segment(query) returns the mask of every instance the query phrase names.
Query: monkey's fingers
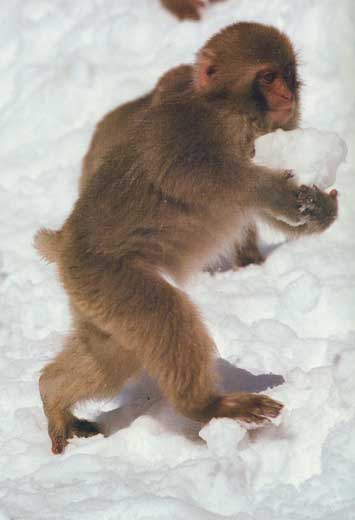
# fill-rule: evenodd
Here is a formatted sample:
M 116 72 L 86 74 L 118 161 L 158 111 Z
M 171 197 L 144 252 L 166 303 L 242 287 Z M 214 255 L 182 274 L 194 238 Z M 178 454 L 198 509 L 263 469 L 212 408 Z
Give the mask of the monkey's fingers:
M 328 195 L 333 198 L 337 198 L 338 194 L 338 193 L 337 189 L 333 189 L 327 194 L 326 192 L 322 192 L 322 191 L 317 185 L 313 184 L 312 188 L 311 188 L 314 192 L 320 196 Z M 303 188 L 307 188 L 308 187 L 302 186 Z
M 301 185 L 299 189 L 298 196 L 298 207 L 301 214 L 307 215 L 311 214 L 315 210 L 316 206 L 316 198 L 315 187 L 305 186 L 307 185 Z
M 329 194 L 319 189 L 316 185 L 310 187 L 302 186 L 299 193 L 298 200 L 300 207 L 300 213 L 304 218 L 310 232 L 320 232 L 328 228 L 337 217 L 338 209 L 338 193 L 336 189 L 332 189 Z

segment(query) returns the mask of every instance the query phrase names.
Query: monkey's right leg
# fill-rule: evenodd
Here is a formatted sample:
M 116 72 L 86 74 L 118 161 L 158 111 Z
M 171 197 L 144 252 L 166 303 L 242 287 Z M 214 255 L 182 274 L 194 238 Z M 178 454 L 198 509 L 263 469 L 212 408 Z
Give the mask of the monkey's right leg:
M 106 299 L 105 306 L 111 312 L 108 321 L 101 325 L 114 337 L 121 338 L 126 348 L 132 349 L 149 374 L 156 379 L 164 394 L 177 410 L 186 416 L 206 422 L 213 417 L 234 417 L 246 422 L 262 423 L 270 417 L 276 417 L 282 408 L 281 404 L 264 395 L 245 393 L 222 395 L 216 387 L 213 355 L 215 347 L 198 315 L 198 311 L 183 291 L 173 287 L 158 274 L 145 268 L 129 266 L 116 287 L 117 291 L 111 291 L 105 294 Z
M 61 453 L 67 444 L 67 440 L 74 435 L 88 437 L 101 432 L 98 424 L 76 418 L 70 411 L 71 407 L 78 401 L 92 398 L 103 398 L 112 397 L 117 394 L 127 379 L 139 370 L 140 366 L 134 355 L 126 351 L 111 337 L 90 323 L 86 322 L 78 322 L 76 326 L 76 330 L 68 339 L 64 350 L 50 363 L 43 370 L 40 379 L 40 392 L 45 412 L 48 419 L 48 430 L 52 443 L 52 451 L 56 454 Z

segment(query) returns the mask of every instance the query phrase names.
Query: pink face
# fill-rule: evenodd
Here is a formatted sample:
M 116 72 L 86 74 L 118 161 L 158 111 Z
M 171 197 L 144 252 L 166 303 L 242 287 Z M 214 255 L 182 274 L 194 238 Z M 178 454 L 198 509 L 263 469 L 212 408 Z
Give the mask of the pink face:
M 286 123 L 292 117 L 296 103 L 295 96 L 293 92 L 294 76 L 294 67 L 290 64 L 282 68 L 270 67 L 266 66 L 259 70 L 257 74 L 257 81 L 260 89 L 265 99 L 268 111 L 268 116 L 271 122 L 282 124 Z

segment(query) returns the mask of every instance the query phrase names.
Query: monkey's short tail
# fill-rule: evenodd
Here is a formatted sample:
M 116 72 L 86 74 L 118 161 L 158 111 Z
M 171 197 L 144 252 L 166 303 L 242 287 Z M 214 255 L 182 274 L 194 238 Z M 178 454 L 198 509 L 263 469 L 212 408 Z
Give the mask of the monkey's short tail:
M 48 261 L 50 263 L 54 263 L 57 259 L 59 254 L 61 238 L 61 232 L 44 228 L 42 228 L 36 232 L 34 237 L 33 244 L 36 249 L 39 253 L 41 257 Z

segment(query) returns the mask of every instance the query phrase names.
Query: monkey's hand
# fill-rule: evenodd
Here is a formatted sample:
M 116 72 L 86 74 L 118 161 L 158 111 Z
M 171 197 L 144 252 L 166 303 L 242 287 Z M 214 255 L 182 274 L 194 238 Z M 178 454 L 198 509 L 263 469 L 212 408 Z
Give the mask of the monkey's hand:
M 338 203 L 337 202 L 337 190 L 333 189 L 329 194 L 321 191 L 318 187 L 314 185 L 311 187 L 303 185 L 300 188 L 298 196 L 299 209 L 305 219 L 309 232 L 321 232 L 331 225 L 337 216 Z
M 304 232 L 309 233 L 316 232 L 320 232 L 327 228 L 335 219 L 337 215 L 337 191 L 333 189 L 329 194 L 322 191 L 316 186 L 297 185 L 291 172 L 287 170 L 280 180 L 280 184 L 277 188 L 273 182 L 272 191 L 265 195 L 268 200 L 270 213 L 275 219 L 295 228 L 300 233 Z
M 276 418 L 283 408 L 283 404 L 265 395 L 261 394 L 245 393 L 239 392 L 237 393 L 233 393 L 220 397 L 214 405 L 215 409 L 213 415 L 215 417 L 226 417 L 235 418 L 243 422 L 247 423 L 264 424 L 270 422 L 270 418 Z
M 310 186 L 302 185 L 292 192 L 288 202 L 289 214 L 285 216 L 275 217 L 291 226 L 302 226 L 309 232 L 320 232 L 326 229 L 335 219 L 337 215 L 337 190 L 332 190 L 329 194 L 321 191 L 316 185 Z

